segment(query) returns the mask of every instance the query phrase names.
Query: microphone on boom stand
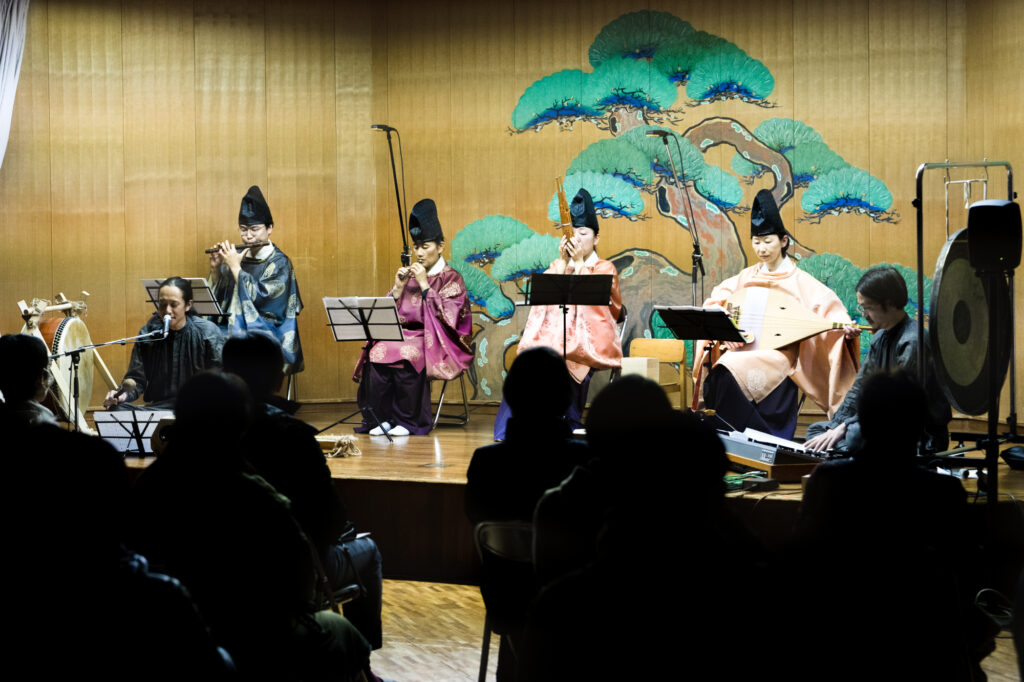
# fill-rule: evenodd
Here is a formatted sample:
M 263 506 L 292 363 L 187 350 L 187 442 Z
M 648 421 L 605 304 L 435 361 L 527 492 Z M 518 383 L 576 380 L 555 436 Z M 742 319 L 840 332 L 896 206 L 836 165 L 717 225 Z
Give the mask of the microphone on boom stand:
M 404 180 L 404 156 L 402 160 L 403 174 L 402 190 L 400 196 L 391 136 L 392 131 L 398 136 L 399 140 L 400 153 L 401 155 L 401 139 L 396 128 L 383 124 L 372 124 L 371 129 L 385 132 L 387 136 L 391 166 L 396 197 L 403 247 L 401 255 L 401 262 L 403 267 L 408 267 L 411 263 L 411 256 L 404 217 L 403 200 L 405 195 Z

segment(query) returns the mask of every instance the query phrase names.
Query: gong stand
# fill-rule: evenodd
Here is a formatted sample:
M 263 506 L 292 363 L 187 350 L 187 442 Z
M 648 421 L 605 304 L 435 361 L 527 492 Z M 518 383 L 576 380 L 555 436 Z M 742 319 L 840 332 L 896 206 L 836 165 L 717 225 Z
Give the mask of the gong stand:
M 918 348 L 918 366 L 917 370 L 919 381 L 925 386 L 924 323 L 924 279 L 923 234 L 924 230 L 923 179 L 925 172 L 931 170 L 941 170 L 978 168 L 985 169 L 986 175 L 990 167 L 1004 167 L 1007 175 L 1007 197 L 1011 202 L 1017 197 L 1013 187 L 1013 171 L 1009 162 L 984 160 L 975 162 L 957 162 L 923 163 L 918 167 L 915 178 L 916 186 L 916 195 L 912 203 L 916 211 L 917 300 Z M 1010 335 L 1009 350 L 1010 392 L 1010 412 L 1006 420 L 1012 438 L 1017 441 L 1016 388 L 1015 381 L 1016 369 L 1013 333 L 1015 327 L 1013 323 L 1014 309 L 1014 275 L 1011 269 L 1008 273 L 1007 285 L 1010 322 L 1008 331 Z M 948 239 L 948 195 L 946 225 Z M 959 410 L 968 414 L 980 414 L 986 410 L 974 413 L 963 410 Z M 934 282 L 932 301 L 936 301 Z M 930 313 L 934 316 L 936 311 L 933 307 Z M 987 188 L 987 176 L 985 182 Z
M 1009 163 L 984 161 L 975 163 L 927 163 L 920 166 L 916 176 L 917 195 L 913 203 L 917 212 L 918 304 L 918 375 L 925 386 L 925 373 L 923 295 L 923 218 L 922 179 L 925 171 L 931 169 L 968 168 L 1006 167 L 1008 201 L 979 201 L 969 207 L 968 226 L 948 238 L 937 263 L 932 292 L 930 342 L 936 375 L 949 402 L 958 411 L 970 415 L 988 414 L 988 434 L 979 444 L 985 451 L 984 465 L 988 475 L 986 491 L 990 528 L 994 528 L 998 501 L 999 407 L 1000 387 L 1010 368 L 1010 411 L 1007 421 L 1010 432 L 1007 440 L 1020 441 L 1016 428 L 1015 352 L 1013 340 L 1013 271 L 1020 262 L 1021 234 L 1019 207 L 1013 202 L 1012 169 Z M 985 355 L 979 363 L 980 346 L 985 348 Z M 948 185 L 947 181 L 947 234 L 948 230 Z

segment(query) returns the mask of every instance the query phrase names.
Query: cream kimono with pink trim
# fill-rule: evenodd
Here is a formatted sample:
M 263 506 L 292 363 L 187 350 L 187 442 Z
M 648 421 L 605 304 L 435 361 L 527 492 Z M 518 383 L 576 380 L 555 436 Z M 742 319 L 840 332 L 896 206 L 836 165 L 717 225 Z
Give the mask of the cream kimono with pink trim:
M 693 374 L 696 382 L 699 374 L 706 376 L 707 369 L 700 371 L 710 354 L 713 365 L 723 365 L 728 369 L 747 398 L 755 403 L 760 402 L 788 377 L 809 397 L 831 417 L 838 408 L 855 380 L 859 362 L 859 343 L 857 339 L 847 341 L 841 329 L 822 333 L 776 350 L 738 350 L 721 353 L 716 349 L 711 350 L 707 341 L 695 341 Z M 715 287 L 705 305 L 724 305 L 727 298 L 737 290 L 747 287 L 768 287 L 784 292 L 812 311 L 831 322 L 852 323 L 847 310 L 834 292 L 805 271 L 792 266 L 785 272 L 765 272 L 760 264 L 747 268 Z

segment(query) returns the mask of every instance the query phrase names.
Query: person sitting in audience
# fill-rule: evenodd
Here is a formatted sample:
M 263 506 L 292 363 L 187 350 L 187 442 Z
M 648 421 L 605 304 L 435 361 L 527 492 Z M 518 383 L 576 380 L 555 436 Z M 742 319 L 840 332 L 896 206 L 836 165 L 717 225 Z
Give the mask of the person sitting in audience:
M 503 385 L 503 395 L 511 411 L 505 441 L 476 449 L 468 469 L 465 502 L 466 515 L 474 525 L 484 521 L 532 521 L 536 503 L 547 489 L 557 485 L 579 464 L 585 463 L 588 457 L 587 444 L 572 439 L 572 431 L 564 416 L 571 399 L 570 376 L 565 363 L 557 352 L 546 346 L 523 351 L 515 360 Z M 539 587 L 530 566 L 485 556 L 480 588 L 493 630 L 501 635 L 497 679 L 515 679 L 515 648 L 526 614 L 526 608 Z
M 551 348 L 539 347 L 524 352 L 515 359 L 503 386 L 503 395 L 511 411 L 505 441 L 478 448 L 474 454 L 467 472 L 466 513 L 472 524 L 490 520 L 515 520 L 532 521 L 535 506 L 543 493 L 566 478 L 576 465 L 585 464 L 590 455 L 585 442 L 573 440 L 570 426 L 564 415 L 571 399 L 570 376 L 562 357 Z
M 813 653 L 819 663 L 856 651 L 856 658 L 844 656 L 854 671 L 870 676 L 906 676 L 921 679 L 971 679 L 965 623 L 968 606 L 965 600 L 963 562 L 970 551 L 966 526 L 966 494 L 958 479 L 922 468 L 914 458 L 928 418 L 928 400 L 916 379 L 907 372 L 877 373 L 863 380 L 857 405 L 861 435 L 865 444 L 850 457 L 821 463 L 810 477 L 802 503 L 788 575 L 816 576 L 815 599 L 802 601 L 796 615 L 805 637 L 822 632 L 843 632 L 843 636 L 820 642 Z
M 289 415 L 269 402 L 281 387 L 285 378 L 283 353 L 280 344 L 268 334 L 252 332 L 228 339 L 223 350 L 224 369 L 242 378 L 247 384 L 256 403 L 254 421 L 243 439 L 244 456 L 260 475 L 291 501 L 291 511 L 316 549 L 329 581 L 329 588 L 335 591 L 352 584 L 360 585 L 362 595 L 343 606 L 345 615 L 377 650 L 382 646 L 381 610 L 382 606 L 382 559 L 376 544 L 370 537 L 357 537 L 340 495 L 334 485 L 323 452 L 315 438 L 316 430 L 308 424 Z
M 13 334 L 0 337 L 0 392 L 4 401 L 0 412 L 3 422 L 28 426 L 45 424 L 54 425 L 58 423 L 54 414 L 42 404 L 51 384 L 51 378 L 47 370 L 49 355 L 45 344 L 38 337 L 22 334 Z
M 641 377 L 626 376 L 611 384 L 594 400 L 587 421 L 587 437 L 595 458 L 586 468 L 579 467 L 561 487 L 548 492 L 537 506 L 535 558 L 540 576 L 551 576 L 531 606 L 522 649 L 521 679 L 540 680 L 581 679 L 630 679 L 640 667 L 655 670 L 669 669 L 683 659 L 723 660 L 736 642 L 726 637 L 736 614 L 729 596 L 752 575 L 765 575 L 761 546 L 725 506 L 723 478 L 727 464 L 723 445 L 717 434 L 694 417 L 671 409 L 660 386 Z M 752 672 L 752 661 L 763 661 L 765 634 L 744 640 L 744 656 L 730 659 L 728 673 L 737 676 Z M 568 548 L 578 554 L 556 556 L 556 550 Z
M 188 588 L 215 637 L 231 652 L 241 675 L 263 679 L 359 679 L 369 665 L 370 645 L 343 616 L 316 609 L 315 550 L 290 511 L 289 502 L 256 473 L 242 455 L 241 436 L 252 421 L 251 399 L 243 381 L 231 374 L 208 372 L 197 375 L 180 388 L 175 406 L 176 423 L 166 451 L 141 474 L 132 491 L 130 514 L 132 548 L 144 553 L 157 568 L 179 579 Z
M 650 471 L 644 466 L 638 466 L 637 456 L 645 460 L 653 454 L 648 439 L 666 425 L 673 411 L 664 391 L 655 383 L 636 375 L 626 375 L 609 385 L 593 401 L 586 422 L 588 446 L 594 459 L 586 466 L 576 468 L 569 477 L 542 497 L 536 509 L 535 567 L 542 583 L 581 567 L 594 558 L 596 537 L 603 526 L 605 512 L 627 488 L 633 471 L 648 478 Z M 629 466 L 617 466 L 617 462 L 630 461 Z
M 0 384 L 7 401 L 0 409 L 4 438 L 4 476 L 8 485 L 3 498 L 5 518 L 19 520 L 6 528 L 4 582 L 15 587 L 5 601 L 6 616 L 18 626 L 6 633 L 8 665 L 22 676 L 61 679 L 99 676 L 103 679 L 180 679 L 189 675 L 220 680 L 234 672 L 230 656 L 215 643 L 186 590 L 172 578 L 149 571 L 144 558 L 121 545 L 128 487 L 127 472 L 122 456 L 100 438 L 61 429 L 47 409 L 37 403 L 46 391 L 48 353 L 40 339 L 27 335 L 0 336 Z M 57 585 L 65 587 L 80 612 L 89 614 L 88 627 L 77 628 L 73 636 L 54 638 L 54 614 L 47 601 Z

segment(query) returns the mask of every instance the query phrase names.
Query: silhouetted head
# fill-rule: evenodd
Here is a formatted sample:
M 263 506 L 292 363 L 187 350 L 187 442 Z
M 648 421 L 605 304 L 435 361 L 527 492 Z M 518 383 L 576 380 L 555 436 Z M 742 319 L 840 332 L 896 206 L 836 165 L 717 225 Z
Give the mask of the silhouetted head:
M 915 454 L 917 445 L 924 431 L 927 410 L 925 393 L 913 375 L 902 370 L 893 373 L 879 372 L 868 377 L 862 386 L 858 400 L 858 414 L 861 431 L 866 443 L 864 451 L 869 457 L 872 452 L 887 451 L 889 458 L 893 454 L 905 455 L 911 457 Z
M 247 384 L 255 400 L 262 400 L 280 390 L 284 376 L 284 359 L 281 347 L 277 340 L 268 334 L 250 332 L 242 336 L 231 336 L 224 345 L 222 358 L 224 371 L 237 375 Z
M 667 428 L 673 421 L 673 409 L 663 389 L 656 383 L 638 375 L 626 375 L 611 383 L 599 393 L 592 403 L 586 421 L 587 440 L 595 450 L 613 454 L 625 443 L 636 438 L 638 434 L 649 433 L 653 429 Z
M 571 379 L 563 358 L 553 349 L 546 347 L 537 347 L 525 351 L 518 356 L 513 363 L 504 382 L 503 395 L 514 417 L 526 420 L 538 416 L 549 419 L 563 416 L 571 401 L 570 384 Z
M 183 385 L 178 393 L 175 404 L 175 421 L 172 442 L 177 442 L 183 438 L 192 441 L 199 440 L 210 444 L 236 441 L 250 425 L 252 411 L 252 399 L 244 381 L 235 375 L 215 370 L 199 373 Z
M 49 383 L 46 368 L 49 362 L 48 351 L 43 341 L 37 337 L 24 334 L 11 334 L 0 337 L 0 390 L 3 394 L 5 401 L 10 402 L 41 399 L 45 394 L 45 390 Z

